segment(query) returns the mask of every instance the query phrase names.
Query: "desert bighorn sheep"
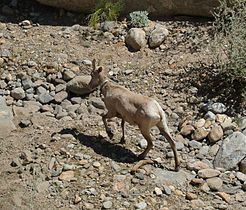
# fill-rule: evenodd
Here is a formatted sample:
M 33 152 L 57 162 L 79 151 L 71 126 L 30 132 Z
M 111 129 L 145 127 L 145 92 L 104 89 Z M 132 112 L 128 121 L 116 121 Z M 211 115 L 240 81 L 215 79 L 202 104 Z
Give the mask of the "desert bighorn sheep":
M 91 80 L 89 84 L 89 89 L 94 89 L 100 85 L 100 91 L 103 96 L 103 100 L 108 111 L 102 118 L 105 128 L 109 138 L 113 138 L 113 133 L 111 129 L 108 125 L 106 119 L 117 117 L 122 119 L 121 125 L 122 129 L 122 137 L 120 143 L 125 143 L 125 134 L 124 129 L 125 121 L 133 125 L 137 125 L 148 144 L 146 149 L 139 155 L 139 159 L 144 159 L 149 151 L 153 146 L 153 139 L 150 133 L 150 129 L 155 126 L 157 126 L 161 134 L 167 139 L 171 146 L 172 150 L 174 154 L 175 162 L 175 170 L 178 171 L 180 162 L 179 164 L 178 156 L 175 143 L 171 136 L 167 125 L 167 121 L 163 110 L 157 101 L 151 98 L 132 92 L 125 88 L 110 81 L 107 76 L 107 70 L 101 66 L 97 67 L 96 65 L 96 61 L 94 58 L 93 63 L 93 69 L 91 73 Z

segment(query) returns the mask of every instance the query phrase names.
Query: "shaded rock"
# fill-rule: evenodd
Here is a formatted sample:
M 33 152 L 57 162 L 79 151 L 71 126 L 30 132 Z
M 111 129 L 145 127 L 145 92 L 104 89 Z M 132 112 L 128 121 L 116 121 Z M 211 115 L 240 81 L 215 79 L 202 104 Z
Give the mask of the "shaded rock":
M 214 160 L 214 167 L 225 168 L 226 170 L 230 170 L 237 167 L 238 163 L 245 157 L 246 151 L 246 136 L 240 132 L 234 132 L 234 133 L 223 140 L 220 148 Z
M 169 33 L 167 29 L 163 26 L 159 24 L 158 23 L 155 27 L 155 29 L 150 33 L 149 40 L 149 45 L 152 49 L 153 48 L 160 46 L 165 39 L 168 35 Z
M 88 87 L 88 85 L 91 79 L 91 76 L 77 76 L 71 80 L 67 83 L 67 90 L 78 95 L 85 95 L 90 93 L 91 91 Z
M 5 99 L 1 96 L 0 97 L 0 137 L 5 137 L 9 135 L 11 131 L 15 130 L 16 128 L 12 120 L 13 120 L 13 115 L 11 110 L 7 107 Z
M 220 175 L 220 171 L 213 169 L 208 168 L 206 169 L 202 169 L 198 171 L 198 176 L 201 178 L 210 178 L 215 177 Z
M 246 117 L 243 117 L 239 119 L 238 125 L 241 130 L 242 130 L 246 129 Z
M 91 97 L 89 100 L 93 106 L 99 109 L 105 109 L 105 105 L 101 98 L 95 97 Z
M 205 114 L 204 118 L 207 120 L 207 119 L 214 120 L 216 119 L 216 116 L 213 112 L 209 111 Z
M 208 140 L 209 138 L 210 143 L 214 143 L 220 140 L 221 138 L 222 140 L 223 135 L 223 131 L 222 127 L 218 125 L 214 125 L 208 135 Z
M 146 46 L 147 42 L 145 37 L 146 35 L 144 31 L 142 29 L 138 28 L 131 28 L 128 33 L 126 37 L 126 44 L 131 48 L 136 51 L 141 49 L 142 48 Z
M 219 191 L 221 188 L 223 184 L 223 182 L 220 178 L 216 177 L 211 178 L 207 179 L 207 183 L 209 187 L 212 191 Z
M 27 127 L 31 125 L 31 121 L 27 119 L 24 119 L 20 121 L 19 126 L 23 128 L 26 127 Z
M 246 174 L 246 157 L 242 160 L 241 160 L 239 164 L 239 168 L 242 173 Z

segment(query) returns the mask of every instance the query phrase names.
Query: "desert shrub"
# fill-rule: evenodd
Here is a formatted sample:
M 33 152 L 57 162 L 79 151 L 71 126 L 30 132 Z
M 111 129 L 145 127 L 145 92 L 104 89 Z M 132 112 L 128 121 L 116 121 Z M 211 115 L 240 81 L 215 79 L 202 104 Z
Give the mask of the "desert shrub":
M 94 28 L 96 28 L 97 24 L 102 22 L 105 21 L 116 21 L 120 14 L 123 9 L 124 5 L 124 1 L 122 0 L 120 0 L 114 3 L 114 2 L 107 0 L 99 0 L 96 5 L 93 13 L 88 16 L 89 21 L 88 24 L 90 26 Z
M 130 18 L 130 24 L 132 27 L 136 27 L 139 28 L 148 26 L 149 22 L 148 16 L 148 12 L 146 11 L 134 11 L 129 14 Z
M 211 43 L 211 48 L 212 56 L 214 63 L 219 70 L 220 75 L 223 79 L 225 83 L 230 84 L 230 88 L 236 88 L 240 95 L 246 99 L 246 0 L 220 0 L 220 6 L 217 10 L 214 15 L 215 19 L 214 24 L 214 37 Z

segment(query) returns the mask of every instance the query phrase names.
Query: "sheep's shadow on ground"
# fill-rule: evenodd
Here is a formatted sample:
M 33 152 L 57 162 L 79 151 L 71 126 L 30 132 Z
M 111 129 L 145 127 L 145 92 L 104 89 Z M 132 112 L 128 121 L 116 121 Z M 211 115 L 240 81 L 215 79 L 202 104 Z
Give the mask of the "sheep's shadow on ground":
M 133 163 L 137 161 L 138 160 L 137 155 L 136 155 L 130 150 L 126 148 L 122 145 L 120 145 L 116 143 L 112 143 L 108 141 L 104 138 L 99 136 L 94 136 L 81 133 L 76 129 L 75 129 L 65 128 L 67 129 L 63 129 L 58 133 L 63 134 L 71 134 L 83 145 L 92 148 L 96 153 L 105 157 L 107 157 L 117 162 L 128 163 Z

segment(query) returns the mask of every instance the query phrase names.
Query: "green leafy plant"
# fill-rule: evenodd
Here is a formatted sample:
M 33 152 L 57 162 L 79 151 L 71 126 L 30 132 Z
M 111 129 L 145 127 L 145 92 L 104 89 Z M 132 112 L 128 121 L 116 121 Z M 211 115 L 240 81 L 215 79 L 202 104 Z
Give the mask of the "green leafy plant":
M 246 100 L 246 0 L 220 0 L 220 6 L 217 11 L 214 15 L 215 19 L 214 24 L 214 38 L 211 44 L 212 57 L 215 64 L 220 71 L 221 76 L 227 84 L 230 84 L 230 88 L 235 88 L 240 90 L 240 94 L 244 97 L 244 100 Z
M 146 11 L 135 11 L 129 14 L 130 18 L 130 23 L 132 27 L 136 27 L 139 28 L 148 26 L 149 22 L 148 16 L 148 12 Z
M 98 23 L 100 23 L 104 21 L 116 21 L 124 7 L 124 1 L 122 0 L 120 0 L 114 3 L 112 1 L 106 0 L 99 0 L 97 4 L 96 5 L 94 12 L 88 16 L 89 20 L 88 25 L 94 28 L 96 28 Z

